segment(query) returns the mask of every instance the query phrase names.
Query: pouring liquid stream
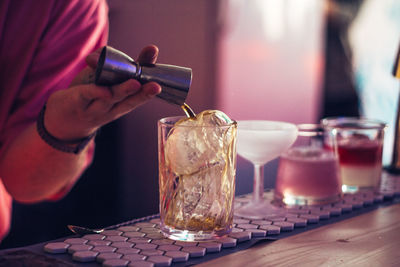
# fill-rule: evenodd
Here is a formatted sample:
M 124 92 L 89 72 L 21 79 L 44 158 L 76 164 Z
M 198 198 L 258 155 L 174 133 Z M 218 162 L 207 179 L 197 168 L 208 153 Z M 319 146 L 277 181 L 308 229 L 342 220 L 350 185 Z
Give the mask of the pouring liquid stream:
M 194 112 L 190 107 L 190 106 L 185 103 L 184 102 L 182 106 L 181 104 L 181 107 L 187 116 L 187 117 L 192 119 L 196 118 L 196 114 Z

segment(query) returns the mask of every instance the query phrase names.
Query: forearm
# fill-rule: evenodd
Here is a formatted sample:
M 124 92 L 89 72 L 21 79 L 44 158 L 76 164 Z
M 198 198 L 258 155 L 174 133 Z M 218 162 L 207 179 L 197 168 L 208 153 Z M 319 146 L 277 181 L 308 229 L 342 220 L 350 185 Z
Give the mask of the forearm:
M 38 134 L 36 130 L 36 125 L 32 124 L 22 132 L 9 144 L 0 160 L 0 175 L 7 190 L 13 197 L 17 201 L 29 203 L 41 201 L 58 192 L 61 188 L 70 183 L 79 176 L 87 165 L 88 150 L 88 146 L 78 154 L 67 153 L 56 150 L 43 141 Z
M 78 75 L 71 87 L 65 90 L 56 91 L 47 99 L 43 122 L 43 126 L 49 134 L 56 139 L 67 142 L 74 140 L 79 140 L 90 136 L 104 125 L 117 119 L 150 100 L 161 92 L 161 86 L 154 82 L 150 82 L 143 85 L 136 80 L 131 79 L 120 84 L 106 87 L 99 86 L 87 82 L 87 77 L 94 73 L 93 67 L 97 64 L 98 55 L 94 53 L 87 60 L 89 66 Z M 20 133 L 1 151 L 0 160 L 0 177 L 9 192 L 16 201 L 31 203 L 48 199 L 65 187 L 71 185 L 87 166 L 92 143 L 86 146 L 84 150 L 77 154 L 59 151 L 43 141 L 36 130 L 36 125 L 33 123 Z M 158 48 L 154 46 L 145 47 L 139 56 L 138 62 L 142 62 L 146 64 L 155 64 L 158 53 Z M 11 136 L 16 130 L 9 126 L 7 137 Z

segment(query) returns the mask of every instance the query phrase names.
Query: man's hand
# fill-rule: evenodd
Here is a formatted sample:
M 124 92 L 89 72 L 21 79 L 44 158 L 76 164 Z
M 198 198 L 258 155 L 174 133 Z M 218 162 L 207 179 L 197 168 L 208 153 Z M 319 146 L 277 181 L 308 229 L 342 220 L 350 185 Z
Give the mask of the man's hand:
M 88 65 L 73 81 L 70 88 L 55 93 L 48 98 L 44 122 L 47 130 L 55 137 L 61 140 L 70 140 L 79 139 L 88 136 L 102 126 L 122 116 L 151 99 L 161 92 L 161 86 L 154 82 L 150 82 L 142 85 L 137 81 L 132 79 L 120 84 L 112 86 L 98 86 L 90 82 L 94 80 L 94 73 L 100 53 L 100 49 L 88 56 L 86 60 Z M 140 63 L 154 64 L 157 60 L 158 50 L 157 46 L 152 45 L 144 48 L 141 52 L 137 60 Z

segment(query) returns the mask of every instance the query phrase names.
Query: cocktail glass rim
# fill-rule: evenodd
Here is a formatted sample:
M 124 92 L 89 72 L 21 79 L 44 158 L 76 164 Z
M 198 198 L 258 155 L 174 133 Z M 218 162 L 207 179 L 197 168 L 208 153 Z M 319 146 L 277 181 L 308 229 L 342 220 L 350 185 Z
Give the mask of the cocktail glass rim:
M 339 116 L 335 117 L 327 117 L 322 119 L 321 122 L 322 127 L 326 128 L 327 129 L 332 129 L 334 128 L 350 130 L 353 129 L 355 130 L 360 129 L 366 129 L 364 130 L 373 129 L 384 129 L 388 126 L 387 125 L 386 123 L 380 120 L 364 117 L 352 117 Z
M 161 124 L 167 125 L 173 127 L 175 127 L 176 122 L 177 123 L 181 120 L 187 119 L 191 120 L 191 118 L 189 118 L 186 116 L 168 116 L 170 117 L 165 117 L 158 120 L 158 123 Z M 237 121 L 233 120 L 231 121 L 233 122 L 227 122 L 227 124 L 219 125 L 184 125 L 180 124 L 176 125 L 178 127 L 186 127 L 191 128 L 196 127 L 213 128 L 230 127 L 234 125 L 238 126 L 237 125 Z

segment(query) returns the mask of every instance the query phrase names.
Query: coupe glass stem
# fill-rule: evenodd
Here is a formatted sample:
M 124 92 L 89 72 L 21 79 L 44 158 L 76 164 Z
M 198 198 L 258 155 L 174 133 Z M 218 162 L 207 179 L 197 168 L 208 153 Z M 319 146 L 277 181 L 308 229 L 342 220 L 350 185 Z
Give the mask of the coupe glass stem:
M 262 201 L 263 200 L 264 188 L 264 165 L 254 164 L 254 175 L 253 194 L 253 200 L 252 198 L 253 203 L 258 203 Z

